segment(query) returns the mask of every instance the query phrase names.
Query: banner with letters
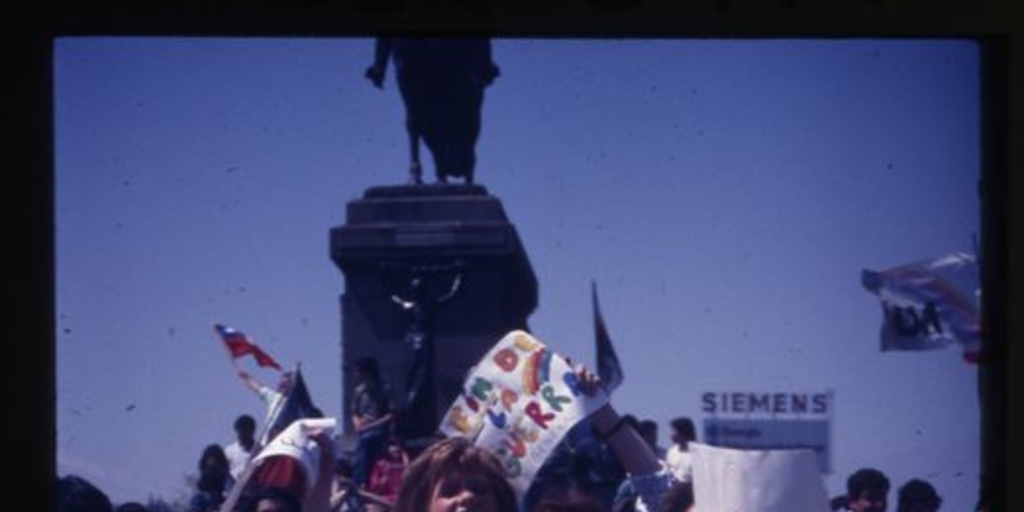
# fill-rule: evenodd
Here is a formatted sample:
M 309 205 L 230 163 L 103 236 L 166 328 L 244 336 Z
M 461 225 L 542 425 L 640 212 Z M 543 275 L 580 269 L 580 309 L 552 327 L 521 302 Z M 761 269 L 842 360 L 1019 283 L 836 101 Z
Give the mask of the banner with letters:
M 978 263 L 973 255 L 965 253 L 953 253 L 881 271 L 862 270 L 862 285 L 879 299 L 883 314 L 881 337 L 881 350 L 926 350 L 958 345 L 962 347 L 965 359 L 973 362 L 981 346 L 981 332 L 979 315 L 981 295 Z
M 501 339 L 468 374 L 462 393 L 455 400 L 441 422 L 440 430 L 448 436 L 470 438 L 475 445 L 489 449 L 502 460 L 508 479 L 521 496 L 531 484 L 534 475 L 564 436 L 576 423 L 608 402 L 608 394 L 600 388 L 588 396 L 571 365 L 565 359 L 525 331 L 512 331 Z

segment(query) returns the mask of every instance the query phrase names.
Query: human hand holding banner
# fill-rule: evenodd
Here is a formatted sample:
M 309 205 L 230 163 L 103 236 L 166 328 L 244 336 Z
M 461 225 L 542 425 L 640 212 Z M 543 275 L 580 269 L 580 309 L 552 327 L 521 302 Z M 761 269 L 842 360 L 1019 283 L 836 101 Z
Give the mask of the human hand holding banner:
M 602 388 L 586 389 L 576 372 L 565 358 L 551 351 L 540 341 L 523 331 L 512 331 L 502 338 L 471 371 L 460 394 L 442 419 L 440 430 L 448 436 L 469 438 L 478 446 L 491 450 L 502 460 L 507 477 L 520 496 L 525 492 L 537 471 L 570 428 L 608 402 L 608 395 Z

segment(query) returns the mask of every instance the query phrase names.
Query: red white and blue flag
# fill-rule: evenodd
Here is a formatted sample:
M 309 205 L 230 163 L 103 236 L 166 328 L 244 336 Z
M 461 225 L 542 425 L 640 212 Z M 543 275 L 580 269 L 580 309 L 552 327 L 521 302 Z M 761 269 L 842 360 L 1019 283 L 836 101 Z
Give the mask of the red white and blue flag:
M 973 255 L 965 253 L 954 253 L 881 271 L 862 270 L 862 285 L 878 297 L 882 307 L 881 350 L 927 350 L 960 345 L 967 361 L 976 362 L 981 346 L 981 332 L 979 314 L 981 295 L 977 260 Z
M 249 355 L 253 356 L 257 364 L 262 367 L 270 367 L 281 371 L 282 368 L 273 358 L 254 343 L 242 332 L 221 324 L 216 324 L 214 327 L 228 350 L 233 360 Z

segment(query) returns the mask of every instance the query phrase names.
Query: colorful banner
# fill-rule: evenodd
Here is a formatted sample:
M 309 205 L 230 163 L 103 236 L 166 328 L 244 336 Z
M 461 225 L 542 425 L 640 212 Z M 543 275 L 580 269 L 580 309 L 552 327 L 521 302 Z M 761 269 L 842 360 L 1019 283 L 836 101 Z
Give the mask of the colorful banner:
M 784 512 L 826 512 L 830 510 L 827 492 L 813 452 L 809 450 L 741 450 L 715 447 L 691 441 L 688 446 L 692 454 L 694 500 L 699 511 Z
M 602 389 L 595 390 L 593 395 L 587 395 L 571 365 L 561 356 L 549 350 L 544 344 L 524 331 L 513 331 L 500 340 L 471 372 L 465 383 L 464 388 L 442 420 L 440 430 L 448 436 L 469 438 L 477 445 L 493 451 L 503 462 L 509 480 L 520 495 L 526 492 L 535 474 L 568 430 L 579 421 L 607 403 L 609 395 Z
M 959 344 L 963 349 L 965 358 L 972 360 L 980 350 L 981 340 L 979 313 L 980 303 L 979 269 L 975 256 L 964 253 L 955 253 L 881 271 L 863 270 L 862 285 L 879 298 L 883 313 L 881 337 L 881 350 L 928 350 Z

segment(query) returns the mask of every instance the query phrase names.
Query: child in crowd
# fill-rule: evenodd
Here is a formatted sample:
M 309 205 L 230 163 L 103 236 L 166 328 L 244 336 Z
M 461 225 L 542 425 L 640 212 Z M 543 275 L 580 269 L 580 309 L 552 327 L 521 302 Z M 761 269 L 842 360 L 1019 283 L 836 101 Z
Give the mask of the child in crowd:
M 473 446 L 468 440 L 461 438 L 451 438 L 437 442 L 425 450 L 408 468 L 403 478 L 404 484 L 398 494 L 393 512 L 455 512 L 459 510 L 471 510 L 475 512 L 518 512 L 517 500 L 513 488 L 505 477 L 505 472 L 499 459 L 490 451 Z
M 384 456 L 378 459 L 373 467 L 367 488 L 369 492 L 375 494 L 392 503 L 396 500 L 403 478 L 403 474 L 409 462 L 408 457 L 399 439 L 393 437 L 388 440 Z M 367 507 L 370 512 L 383 512 L 383 508 L 370 502 Z

